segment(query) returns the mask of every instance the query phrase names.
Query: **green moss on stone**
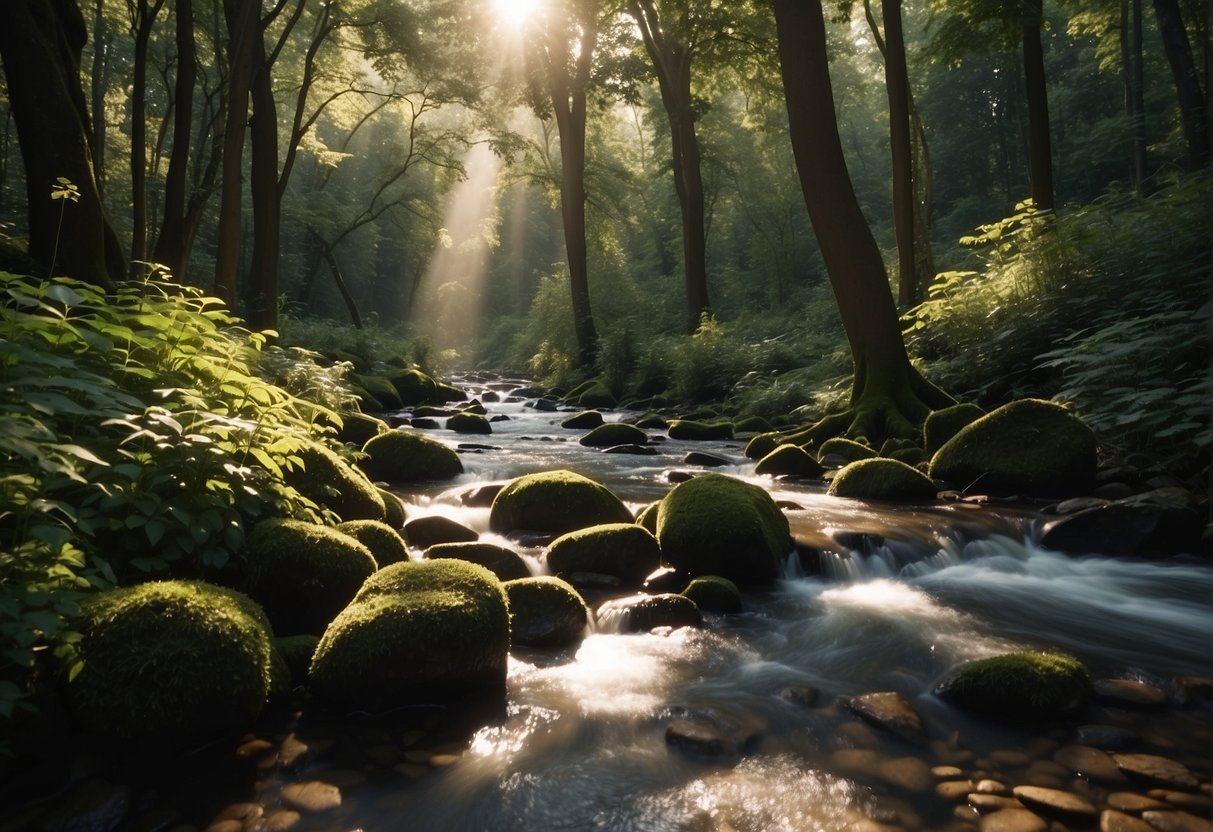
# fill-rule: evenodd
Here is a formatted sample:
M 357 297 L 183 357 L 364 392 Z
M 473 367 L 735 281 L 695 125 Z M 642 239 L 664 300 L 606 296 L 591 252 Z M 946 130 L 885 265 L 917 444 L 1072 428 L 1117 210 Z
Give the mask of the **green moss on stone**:
M 532 574 L 526 563 L 519 554 L 507 548 L 488 543 L 474 542 L 450 542 L 435 544 L 426 549 L 424 555 L 427 560 L 448 559 L 455 559 L 479 565 L 488 569 L 500 580 L 507 581 L 528 577 Z
M 337 530 L 354 538 L 369 549 L 379 567 L 408 560 L 408 549 L 405 541 L 400 533 L 384 522 L 366 520 L 344 522 L 336 526 Z
M 822 465 L 829 467 L 839 467 L 855 461 L 877 457 L 877 452 L 867 445 L 842 437 L 835 437 L 825 441 L 819 449 L 818 458 Z
M 936 499 L 937 489 L 930 479 L 915 468 L 893 459 L 875 458 L 850 463 L 837 472 L 830 485 L 828 493 L 833 496 L 869 500 L 898 501 L 928 501 Z
M 384 522 L 394 530 L 401 532 L 407 519 L 407 515 L 403 504 L 399 497 L 387 490 L 380 488 L 378 492 L 384 503 L 385 509 Z
M 728 614 L 742 612 L 742 596 L 735 583 L 723 577 L 713 575 L 696 578 L 680 593 L 695 603 L 698 608 L 703 611 Z
M 965 427 L 985 415 L 985 411 L 977 405 L 970 403 L 960 403 L 953 406 L 932 412 L 928 415 L 923 425 L 923 444 L 928 455 L 933 455 L 949 440 Z
M 733 423 L 727 420 L 707 421 L 700 421 L 688 419 L 670 420 L 668 427 L 668 434 L 670 438 L 678 440 L 703 441 L 733 439 Z
M 306 497 L 321 506 L 330 509 L 343 520 L 382 520 L 385 515 L 385 507 L 377 489 L 364 474 L 335 453 L 317 442 L 307 441 L 297 453 L 304 466 L 284 471 L 284 480 Z
M 751 416 L 739 420 L 734 423 L 733 428 L 735 434 L 750 433 L 765 433 L 773 431 L 773 427 L 765 418 L 758 416 Z
M 536 647 L 562 647 L 578 642 L 584 634 L 589 618 L 589 612 L 583 599 L 573 586 L 555 577 L 541 576 L 509 581 L 503 585 L 508 597 L 511 618 L 512 643 Z
M 362 448 L 366 456 L 359 463 L 362 468 L 372 479 L 393 482 L 411 482 L 450 479 L 463 473 L 463 466 L 456 452 L 442 443 L 424 436 L 414 431 L 397 429 L 373 438 Z
M 780 561 L 792 548 L 787 520 L 766 491 L 725 475 L 708 473 L 679 484 L 666 495 L 658 509 L 657 536 L 665 563 L 693 576 L 717 574 L 742 584 L 771 581 L 779 574 Z
M 465 411 L 453 415 L 446 422 L 447 429 L 463 434 L 472 434 L 487 435 L 492 433 L 492 428 L 485 416 L 472 412 Z
M 761 458 L 754 469 L 757 474 L 767 476 L 789 475 L 803 477 L 819 477 L 824 471 L 819 462 L 798 445 L 782 444 Z
M 368 576 L 375 572 L 377 565 L 369 549 L 355 539 L 334 529 L 289 519 L 270 519 L 257 524 L 247 538 L 241 552 L 245 565 L 243 589 L 263 606 L 277 633 L 284 635 L 303 633 L 321 633 L 336 614 L 344 608 Z
M 312 634 L 300 634 L 298 635 L 274 638 L 273 643 L 275 651 L 281 658 L 288 672 L 288 679 L 292 688 L 306 684 L 311 661 L 319 641 L 319 636 Z
M 455 559 L 416 563 L 399 563 L 387 567 L 368 580 L 353 602 L 331 624 L 320 641 L 311 665 L 311 689 L 318 698 L 337 707 L 377 711 L 408 704 L 442 702 L 472 696 L 504 701 L 510 630 L 507 598 L 499 580 L 484 568 Z
M 355 412 L 343 415 L 342 425 L 337 435 L 341 442 L 361 447 L 371 438 L 389 430 L 388 425 L 382 420 L 370 415 Z
M 390 381 L 382 376 L 360 375 L 352 378 L 355 383 L 369 394 L 380 412 L 387 411 L 396 411 L 402 409 L 404 405 L 397 390 Z M 371 409 L 367 407 L 368 403 L 363 399 L 362 404 L 364 408 Z
M 758 435 L 749 440 L 743 454 L 750 459 L 759 460 L 768 455 L 783 443 L 782 433 L 774 432 L 767 432 Z
M 614 408 L 618 401 L 607 385 L 599 381 L 595 383 L 579 395 L 576 399 L 578 405 L 585 408 Z
M 654 413 L 647 413 L 636 422 L 637 427 L 646 430 L 664 430 L 668 428 L 668 423 L 666 419 L 658 414 Z
M 1093 486 L 1097 463 L 1097 440 L 1090 428 L 1081 420 L 1058 405 L 1046 401 L 1027 399 L 1010 403 L 967 425 L 941 447 L 932 460 L 929 474 L 934 478 L 946 480 L 965 490 L 978 490 L 986 493 L 1037 496 L 1069 496 L 1082 493 Z
M 396 391 L 405 407 L 418 405 L 432 401 L 438 401 L 436 383 L 431 377 L 417 369 L 404 369 L 391 373 L 387 378 Z
M 66 688 L 72 710 L 86 728 L 114 736 L 129 737 L 154 734 L 189 737 L 243 728 L 257 718 L 268 694 L 271 677 L 272 633 L 265 615 L 253 601 L 237 592 L 200 582 L 171 581 L 147 583 L 101 593 L 81 603 L 79 654 L 85 664 L 77 677 Z
M 921 466 L 925 469 L 925 462 L 928 460 L 925 452 L 921 447 L 912 447 L 894 451 L 889 456 L 890 458 L 917 468 Z
M 646 529 L 655 536 L 657 525 L 657 514 L 660 503 L 660 500 L 649 504 L 639 511 L 635 519 L 635 523 Z
M 611 575 L 633 585 L 640 585 L 661 563 L 661 552 L 656 539 L 650 531 L 634 523 L 615 523 L 595 526 L 568 533 L 554 540 L 549 547 L 546 560 L 550 571 L 555 574 L 582 572 Z
M 1084 706 L 1090 697 L 1091 683 L 1087 669 L 1079 660 L 1066 654 L 1042 652 L 1019 652 L 968 662 L 950 673 L 934 690 L 938 696 L 964 710 L 1001 719 L 1017 720 L 1049 719 L 1069 714 Z
M 568 417 L 561 422 L 561 427 L 566 429 L 591 430 L 604 424 L 604 420 L 602 414 L 596 410 L 586 410 Z
M 589 447 L 608 447 L 633 444 L 644 445 L 648 443 L 648 436 L 644 431 L 634 425 L 616 422 L 604 424 L 592 430 L 580 439 L 580 444 Z
M 495 497 L 490 514 L 490 528 L 497 533 L 517 530 L 531 530 L 561 534 L 581 528 L 608 523 L 631 523 L 633 518 L 620 499 L 603 486 L 579 474 L 564 469 L 519 477 L 507 484 Z

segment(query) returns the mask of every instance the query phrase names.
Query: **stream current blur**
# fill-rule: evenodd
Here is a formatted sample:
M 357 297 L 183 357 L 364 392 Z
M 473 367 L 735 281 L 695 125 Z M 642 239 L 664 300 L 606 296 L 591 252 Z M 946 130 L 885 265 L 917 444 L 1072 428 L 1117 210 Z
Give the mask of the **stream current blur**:
M 480 531 L 482 539 L 519 549 L 542 572 L 542 548 L 525 548 L 488 532 L 488 509 L 464 507 L 460 495 L 473 485 L 556 468 L 573 469 L 604 484 L 636 510 L 670 489 L 666 474 L 691 450 L 711 452 L 732 462 L 718 471 L 761 485 L 787 508 L 793 534 L 825 551 L 812 571 L 793 557 L 783 579 L 767 591 L 746 593 L 744 614 L 709 617 L 706 629 L 627 635 L 596 631 L 563 653 L 515 651 L 510 661 L 507 717 L 476 732 L 457 762 L 412 782 L 366 785 L 349 793 L 341 809 L 321 823 L 323 829 L 497 830 L 790 831 L 847 829 L 877 818 L 897 828 L 939 829 L 953 822 L 952 803 L 939 799 L 921 777 L 930 767 L 965 761 L 1015 784 L 1068 738 L 971 721 L 931 696 L 932 683 L 957 662 L 1013 650 L 1057 648 L 1083 658 L 1095 676 L 1133 677 L 1165 685 L 1175 675 L 1208 674 L 1213 666 L 1213 571 L 1203 564 L 1070 557 L 1034 546 L 1036 517 L 1001 514 L 965 503 L 925 507 L 881 506 L 828 497 L 819 489 L 758 478 L 741 441 L 659 443 L 657 457 L 608 454 L 577 444 L 582 432 L 559 427 L 566 413 L 543 413 L 518 401 L 487 405 L 490 415 L 504 415 L 491 436 L 469 439 L 441 430 L 428 434 L 449 444 L 479 443 L 462 454 L 466 472 L 458 481 L 419 492 L 400 492 L 411 516 L 442 514 Z M 1101 721 L 1128 726 L 1180 759 L 1207 771 L 1210 745 L 1207 714 L 1198 710 L 1132 714 L 1108 707 Z M 919 749 L 870 729 L 837 705 L 836 698 L 877 691 L 904 693 L 923 716 L 932 743 Z M 735 755 L 705 762 L 667 746 L 665 727 L 679 717 L 700 717 L 750 739 Z M 818 691 L 811 707 L 795 694 L 808 686 Z M 607 413 L 608 422 L 630 414 Z

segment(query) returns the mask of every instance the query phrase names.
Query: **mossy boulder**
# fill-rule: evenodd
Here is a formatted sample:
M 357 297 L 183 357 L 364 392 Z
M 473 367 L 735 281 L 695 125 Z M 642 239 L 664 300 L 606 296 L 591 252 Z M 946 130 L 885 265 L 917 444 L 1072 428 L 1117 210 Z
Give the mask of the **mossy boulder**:
M 507 597 L 500 581 L 485 568 L 456 559 L 390 565 L 368 579 L 353 601 L 327 628 L 313 656 L 310 674 L 312 692 L 323 701 L 340 708 L 380 711 L 403 705 L 442 702 L 472 697 L 504 702 L 510 631 Z
M 402 530 L 408 517 L 403 503 L 398 496 L 387 490 L 380 488 L 378 492 L 384 503 L 385 510 L 384 515 L 384 522 L 394 530 Z
M 479 533 L 472 529 L 452 519 L 442 515 L 428 515 L 410 520 L 405 524 L 404 535 L 409 544 L 419 549 L 425 550 L 437 544 L 474 542 L 479 540 Z
M 692 600 L 701 611 L 730 614 L 742 612 L 742 599 L 740 591 L 735 583 L 723 577 L 713 575 L 694 578 L 680 594 Z
M 579 440 L 580 444 L 589 447 L 610 447 L 624 445 L 647 445 L 648 437 L 644 431 L 634 425 L 616 422 L 604 424 L 592 430 Z
M 756 434 L 767 433 L 773 431 L 773 426 L 765 418 L 758 416 L 749 416 L 734 422 L 733 429 L 735 434 Z
M 665 563 L 693 576 L 720 575 L 742 585 L 767 582 L 778 576 L 782 559 L 792 548 L 788 522 L 768 493 L 760 488 L 724 475 L 708 473 L 676 485 L 659 504 L 657 522 L 657 537 Z
M 665 593 L 654 595 L 638 595 L 610 600 L 600 606 L 596 613 L 600 629 L 606 632 L 628 633 L 647 632 L 659 627 L 703 627 L 702 614 L 692 600 L 682 595 Z
M 247 537 L 240 553 L 245 563 L 242 589 L 262 605 L 277 634 L 321 633 L 332 619 L 346 606 L 367 577 L 376 571 L 377 564 L 370 550 L 357 540 L 332 528 L 288 519 L 270 519 L 258 523 Z
M 511 614 L 512 644 L 551 648 L 568 646 L 581 640 L 589 620 L 589 612 L 583 599 L 574 587 L 562 580 L 547 575 L 508 581 L 504 584 Z
M 338 524 L 337 530 L 357 540 L 369 549 L 379 567 L 409 559 L 406 542 L 401 533 L 384 522 L 369 520 L 358 520 Z
M 317 504 L 334 512 L 343 520 L 371 519 L 382 520 L 385 515 L 385 507 L 377 489 L 364 473 L 347 462 L 333 451 L 317 442 L 306 440 L 296 454 L 304 466 L 284 470 L 283 477 L 286 483 Z
M 487 435 L 492 433 L 491 425 L 485 416 L 473 412 L 465 411 L 455 414 L 447 419 L 446 426 L 449 430 L 463 434 L 470 434 Z
M 1070 655 L 1048 652 L 1020 652 L 971 661 L 952 671 L 935 688 L 936 695 L 959 708 L 974 713 L 1006 720 L 1045 720 L 1065 716 L 1081 709 L 1090 700 L 1091 680 L 1084 664 Z
M 922 466 L 925 470 L 928 457 L 923 448 L 917 447 L 911 447 L 893 451 L 889 456 L 890 458 L 915 467 Z
M 647 413 L 636 421 L 636 426 L 645 430 L 665 430 L 669 427 L 666 419 L 658 414 L 654 413 Z
M 455 559 L 479 565 L 486 568 L 502 581 L 510 581 L 530 577 L 531 573 L 526 563 L 520 555 L 510 549 L 493 544 L 477 542 L 452 542 L 435 544 L 425 550 L 424 557 L 428 560 Z
M 911 502 L 930 501 L 936 499 L 937 489 L 933 482 L 916 468 L 894 459 L 884 458 L 873 458 L 850 463 L 839 471 L 831 482 L 828 492 L 831 496 L 868 500 Z
M 431 377 L 417 369 L 404 369 L 393 372 L 386 377 L 396 391 L 405 407 L 414 406 L 433 401 L 438 401 L 436 383 Z
M 435 381 L 433 397 L 433 401 L 446 403 L 459 402 L 466 400 L 468 396 L 467 392 L 455 386 L 445 383 L 439 381 Z
M 589 408 L 612 408 L 616 406 L 617 399 L 608 387 L 600 381 L 593 384 L 576 398 L 577 404 L 582 407 Z
M 820 477 L 824 470 L 819 462 L 802 448 L 792 444 L 782 444 L 761 458 L 756 466 L 755 471 L 758 475 L 777 476 Z
M 586 410 L 568 417 L 561 422 L 561 427 L 566 429 L 591 430 L 604 424 L 604 419 L 601 413 L 596 410 Z
M 758 435 L 749 440 L 743 454 L 749 459 L 760 460 L 784 443 L 782 434 L 775 432 L 766 432 Z
M 447 446 L 413 431 L 397 429 L 373 438 L 362 449 L 366 455 L 359 463 L 362 468 L 372 479 L 393 482 L 410 482 L 450 479 L 463 473 L 463 467 L 457 453 Z
M 517 530 L 528 530 L 561 534 L 590 526 L 612 523 L 630 523 L 633 519 L 625 505 L 607 487 L 566 469 L 520 476 L 508 484 L 495 496 L 490 513 L 490 529 L 499 533 Z
M 818 452 L 818 459 L 822 465 L 828 468 L 838 468 L 856 461 L 877 457 L 877 451 L 867 445 L 842 437 L 835 437 L 825 441 L 821 446 Z
M 338 437 L 341 442 L 353 445 L 360 448 L 373 437 L 386 432 L 390 429 L 384 421 L 373 416 L 362 413 L 355 412 L 342 415 L 342 425 L 338 432 Z
M 81 603 L 78 626 L 81 637 L 77 648 L 84 667 L 66 689 L 72 713 L 89 729 L 124 738 L 156 734 L 165 737 L 194 737 L 241 729 L 257 718 L 266 700 L 271 680 L 272 632 L 265 615 L 253 601 L 237 592 L 201 582 L 170 581 L 141 584 L 100 593 Z
M 931 460 L 930 477 L 949 481 L 964 490 L 979 490 L 987 493 L 1035 496 L 1067 496 L 1084 493 L 1093 487 L 1097 463 L 1097 440 L 1091 429 L 1080 419 L 1053 402 L 1028 399 L 1010 403 L 969 424 L 943 445 Z
M 635 519 L 635 523 L 646 529 L 656 537 L 657 519 L 657 515 L 660 504 L 660 500 L 649 504 L 640 510 Z
M 705 421 L 686 419 L 669 421 L 667 432 L 670 438 L 678 440 L 700 441 L 721 440 L 728 440 L 733 438 L 733 423 L 727 420 Z
M 300 634 L 292 636 L 278 637 L 273 640 L 274 649 L 282 661 L 288 675 L 289 683 L 292 688 L 306 684 L 311 661 L 319 641 L 319 636 L 312 634 Z
M 985 415 L 985 411 L 977 405 L 970 403 L 960 403 L 949 407 L 934 411 L 929 414 L 923 424 L 923 444 L 928 455 L 933 455 L 963 428 Z
M 371 397 L 370 402 L 362 398 L 361 403 L 364 409 L 376 409 L 380 412 L 401 410 L 404 406 L 400 396 L 393 385 L 388 379 L 381 376 L 367 375 L 359 375 L 351 379 L 355 383 Z
M 595 526 L 568 533 L 551 542 L 546 558 L 549 569 L 554 575 L 579 572 L 612 575 L 631 585 L 640 585 L 661 563 L 661 552 L 656 539 L 647 529 L 634 523 L 616 523 Z

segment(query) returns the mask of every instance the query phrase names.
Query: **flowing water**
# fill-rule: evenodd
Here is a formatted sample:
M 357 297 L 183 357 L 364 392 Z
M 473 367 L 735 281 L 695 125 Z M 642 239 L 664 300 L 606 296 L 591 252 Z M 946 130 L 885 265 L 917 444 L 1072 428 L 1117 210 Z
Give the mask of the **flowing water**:
M 348 791 L 341 809 L 310 822 L 323 829 L 504 830 L 832 830 L 881 819 L 894 828 L 935 829 L 956 823 L 950 802 L 937 799 L 923 773 L 942 763 L 968 764 L 1012 784 L 1040 778 L 1040 760 L 1072 738 L 977 723 L 944 706 L 929 693 L 934 682 L 959 661 L 1020 649 L 1059 648 L 1084 659 L 1095 675 L 1127 676 L 1166 684 L 1174 675 L 1209 674 L 1213 664 L 1213 571 L 1201 563 L 1072 558 L 1033 545 L 1034 520 L 1028 515 L 1003 515 L 968 504 L 911 508 L 867 505 L 828 497 L 820 490 L 757 478 L 740 442 L 662 442 L 657 456 L 610 455 L 577 444 L 580 433 L 558 427 L 565 414 L 541 413 L 517 402 L 489 405 L 491 415 L 509 416 L 463 455 L 467 473 L 452 485 L 403 494 L 411 516 L 440 513 L 479 530 L 484 539 L 519 547 L 488 532 L 488 509 L 465 507 L 460 496 L 472 485 L 555 468 L 572 468 L 607 485 L 635 510 L 661 497 L 688 450 L 713 452 L 731 463 L 718 471 L 764 485 L 786 508 L 795 535 L 821 552 L 812 565 L 791 557 L 784 579 L 768 590 L 746 594 L 744 614 L 708 617 L 708 627 L 620 636 L 601 625 L 578 646 L 559 654 L 519 651 L 510 660 L 508 714 L 458 741 L 442 766 L 422 775 L 419 766 L 397 766 L 411 776 L 373 780 Z M 1171 710 L 1151 716 L 1107 708 L 1094 712 L 1098 720 L 1131 728 L 1207 776 L 1210 739 L 1207 710 Z M 837 697 L 898 690 L 922 713 L 931 742 L 921 749 L 890 738 L 850 717 Z M 707 722 L 737 742 L 730 752 L 704 760 L 667 745 L 666 727 L 681 718 Z M 537 573 L 543 569 L 541 547 L 523 548 Z M 439 430 L 430 435 L 457 446 L 461 438 Z

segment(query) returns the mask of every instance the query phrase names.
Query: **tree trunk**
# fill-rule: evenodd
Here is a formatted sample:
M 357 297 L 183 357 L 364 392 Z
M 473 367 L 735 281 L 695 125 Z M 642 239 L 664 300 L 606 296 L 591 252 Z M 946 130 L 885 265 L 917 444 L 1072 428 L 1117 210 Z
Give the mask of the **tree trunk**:
M 882 15 L 884 24 L 886 89 L 889 101 L 890 139 L 892 162 L 892 192 L 894 223 L 898 252 L 899 304 L 904 310 L 917 304 L 918 293 L 916 277 L 914 188 L 913 181 L 913 158 L 910 126 L 909 83 L 901 16 L 901 0 L 882 0 Z
M 95 177 L 99 194 L 104 195 L 106 134 L 105 105 L 105 93 L 108 85 L 109 67 L 109 52 L 112 35 L 106 25 L 103 14 L 104 0 L 95 0 L 94 19 L 94 45 L 91 77 L 92 127 L 91 145 L 94 163 Z
M 223 127 L 222 179 L 215 260 L 215 293 L 233 306 L 237 298 L 237 276 L 239 271 L 243 182 L 243 157 L 254 56 L 253 48 L 260 24 L 260 3 L 255 0 L 224 0 L 224 11 L 228 32 L 229 69 L 227 103 Z
M 253 206 L 253 246 L 247 297 L 247 317 L 252 327 L 258 329 L 273 329 L 277 327 L 278 278 L 280 244 L 281 204 L 278 185 L 278 147 L 277 114 L 261 30 L 259 26 L 255 38 L 254 55 L 257 66 L 252 83 L 253 118 L 251 124 L 251 191 Z
M 1120 40 L 1125 110 L 1131 129 L 1130 177 L 1137 195 L 1144 196 L 1147 171 L 1147 149 L 1144 111 L 1142 14 L 1141 0 L 1120 0 Z
M 131 133 L 130 166 L 132 197 L 132 226 L 131 259 L 135 263 L 147 261 L 147 204 L 146 185 L 147 163 L 146 153 L 147 137 L 146 103 L 148 50 L 151 30 L 165 0 L 157 0 L 150 7 L 146 0 L 139 0 L 132 12 L 132 21 L 135 32 L 132 87 L 130 99 L 131 113 Z
M 87 35 L 84 19 L 74 0 L 5 0 L 3 24 L 0 28 L 0 57 L 3 61 L 10 104 L 25 165 L 30 233 L 29 255 L 46 266 L 56 262 L 59 272 L 108 289 L 124 277 L 126 265 L 119 243 L 105 215 L 97 188 L 90 145 L 91 128 L 80 78 L 80 57 Z M 79 201 L 51 200 L 51 189 L 60 177 L 70 180 L 79 189 Z
M 1175 83 L 1183 130 L 1188 149 L 1188 168 L 1194 171 L 1208 167 L 1210 160 L 1210 139 L 1206 96 L 1201 87 L 1200 77 L 1195 64 L 1189 39 L 1182 20 L 1177 0 L 1154 0 L 1154 6 L 1164 47 Z
M 196 55 L 193 26 L 193 0 L 175 0 L 177 69 L 174 87 L 174 115 L 171 153 L 165 179 L 165 202 L 163 218 L 153 257 L 156 262 L 165 265 L 178 280 L 184 280 L 186 252 L 186 196 L 192 126 L 194 86 L 196 81 Z
M 773 0 L 781 65 L 792 146 L 808 211 L 848 338 L 854 364 L 851 412 L 819 422 L 814 433 L 820 438 L 844 431 L 853 437 L 866 438 L 877 445 L 888 436 L 914 436 L 930 409 L 949 405 L 952 399 L 924 379 L 909 363 L 880 251 L 860 208 L 847 169 L 839 135 L 828 68 L 824 22 L 820 2 L 800 0 Z
M 1030 192 L 1035 208 L 1040 211 L 1051 211 L 1054 207 L 1054 195 L 1049 116 L 1043 51 L 1040 34 L 1043 14 L 1041 0 L 1024 0 L 1023 35 L 1024 78 L 1028 117 L 1028 147 Z

